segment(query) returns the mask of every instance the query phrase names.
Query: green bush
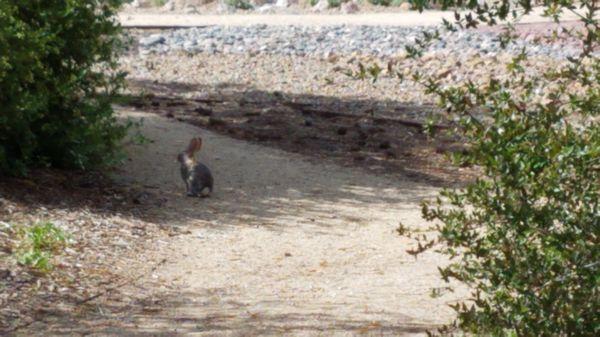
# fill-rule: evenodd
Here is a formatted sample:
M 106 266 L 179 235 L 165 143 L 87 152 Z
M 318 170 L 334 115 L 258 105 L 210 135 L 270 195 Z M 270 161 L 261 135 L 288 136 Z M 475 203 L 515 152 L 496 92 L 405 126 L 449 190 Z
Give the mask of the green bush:
M 392 2 L 392 0 L 368 0 L 371 4 L 381 6 L 390 6 L 390 5 Z
M 169 0 L 152 0 L 151 2 L 152 6 L 156 7 L 160 7 L 164 6 L 167 2 Z
M 418 237 L 418 246 L 409 252 L 416 254 L 435 247 L 453 262 L 439 271 L 445 280 L 458 280 L 472 289 L 472 297 L 454 306 L 458 316 L 457 321 L 442 332 L 486 336 L 600 336 L 600 154 L 600 58 L 595 53 L 600 45 L 600 34 L 597 2 L 585 0 L 577 3 L 570 1 L 545 1 L 546 13 L 558 20 L 561 12 L 576 12 L 584 23 L 582 31 L 563 32 L 581 40 L 581 54 L 563 61 L 564 65 L 543 73 L 527 72 L 523 63 L 527 58 L 525 51 L 506 64 L 511 78 L 501 81 L 493 76 L 484 84 L 467 83 L 444 87 L 435 79 L 415 74 L 414 78 L 439 98 L 440 105 L 457 120 L 455 131 L 464 137 L 469 152 L 457 158 L 461 162 L 474 164 L 482 170 L 480 178 L 463 189 L 445 190 L 436 202 L 423 204 L 424 219 L 436 222 L 436 238 Z M 513 13 L 530 12 L 532 3 L 502 1 L 482 8 L 472 1 L 469 6 L 475 13 L 468 16 L 456 13 L 457 23 L 464 27 L 474 27 L 481 22 L 493 23 L 512 18 Z M 430 33 L 408 50 L 411 57 L 419 57 L 423 48 L 438 37 Z M 463 2 L 448 0 L 442 4 L 456 8 Z M 500 40 L 508 42 L 512 33 L 509 28 Z M 429 2 L 424 0 L 413 2 L 422 8 Z M 446 22 L 447 28 L 454 29 L 456 25 Z M 406 233 L 407 229 L 401 226 L 399 232 Z
M 238 9 L 247 10 L 253 9 L 253 5 L 246 1 L 242 0 L 225 0 L 225 4 L 230 7 Z
M 0 4 L 0 107 L 0 173 L 25 174 L 28 167 L 39 166 L 86 169 L 109 163 L 116 158 L 120 141 L 125 134 L 127 128 L 117 125 L 110 103 L 110 95 L 122 85 L 122 75 L 115 73 L 115 56 L 122 44 L 119 35 L 120 29 L 114 21 L 114 13 L 124 0 L 2 0 Z
M 332 8 L 340 7 L 343 1 L 341 0 L 328 0 L 329 7 Z

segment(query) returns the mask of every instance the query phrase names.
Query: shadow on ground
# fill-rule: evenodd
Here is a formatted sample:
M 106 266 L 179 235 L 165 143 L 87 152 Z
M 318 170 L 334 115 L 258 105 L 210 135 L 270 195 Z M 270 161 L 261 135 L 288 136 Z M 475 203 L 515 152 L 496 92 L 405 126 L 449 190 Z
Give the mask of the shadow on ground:
M 393 114 L 402 104 L 391 102 L 370 102 L 311 96 L 292 97 L 279 93 L 257 92 L 226 84 L 214 91 L 182 84 L 159 85 L 147 83 L 137 83 L 155 94 L 128 103 L 141 111 L 119 108 L 122 119 L 143 120 L 142 132 L 151 142 L 147 144 L 127 146 L 129 161 L 111 173 L 114 181 L 100 183 L 84 175 L 77 177 L 61 172 L 53 183 L 43 185 L 45 178 L 13 180 L 9 185 L 0 184 L 0 191 L 7 199 L 49 208 L 75 209 L 81 207 L 103 214 L 128 212 L 142 219 L 185 229 L 199 229 L 215 232 L 235 232 L 249 227 L 268 231 L 267 237 L 292 233 L 301 237 L 344 237 L 347 233 L 371 226 L 374 221 L 387 227 L 396 225 L 407 214 L 409 225 L 420 224 L 418 202 L 433 195 L 439 186 L 447 185 L 443 174 L 437 174 L 440 153 L 418 127 L 407 125 Z M 167 336 L 203 334 L 252 336 L 257 335 L 394 335 L 421 334 L 434 326 L 408 323 L 415 320 L 396 312 L 369 312 L 362 308 L 352 308 L 353 317 L 335 316 L 336 308 L 349 308 L 345 302 L 329 304 L 317 299 L 288 304 L 276 298 L 260 298 L 252 303 L 236 302 L 235 295 L 224 289 L 208 289 L 204 292 L 184 293 L 166 290 L 154 291 L 133 288 L 134 296 L 129 297 L 118 291 L 83 306 L 57 302 L 56 308 L 50 308 L 40 317 L 46 322 L 38 326 L 34 323 L 27 330 L 28 335 Z M 204 147 L 198 158 L 210 167 L 215 177 L 215 192 L 209 199 L 186 198 L 175 158 L 190 138 L 199 135 L 204 138 Z M 183 99 L 180 95 L 186 92 L 201 92 L 201 97 Z M 461 175 L 446 167 L 448 177 Z M 280 137 L 261 138 L 261 134 L 280 135 Z M 198 124 L 216 132 L 198 129 Z M 20 185 L 27 193 L 18 194 Z M 437 158 L 428 158 L 433 152 Z
M 159 191 L 164 200 L 162 220 L 173 225 L 183 224 L 187 225 L 194 224 L 217 229 L 234 229 L 238 226 L 250 226 L 282 231 L 292 228 L 300 228 L 306 233 L 317 234 L 334 225 L 339 228 L 351 228 L 356 225 L 365 225 L 369 221 L 366 209 L 375 212 L 390 209 L 401 212 L 407 208 L 414 209 L 423 198 L 432 195 L 433 188 L 426 183 L 413 181 L 400 175 L 390 176 L 379 176 L 354 168 L 344 168 L 332 161 L 315 162 L 302 155 L 265 147 L 198 129 L 194 126 L 167 119 L 154 114 L 125 111 L 124 116 L 135 119 L 143 119 L 145 135 L 153 141 L 150 145 L 129 147 L 130 159 L 117 175 L 131 184 L 150 186 Z M 199 155 L 199 160 L 210 167 L 215 178 L 215 191 L 210 198 L 191 198 L 184 196 L 184 189 L 175 158 L 176 154 L 184 148 L 188 139 L 199 135 L 204 139 L 203 149 Z
M 132 88 L 144 90 L 151 95 L 127 99 L 128 105 L 214 131 L 221 135 L 302 155 L 301 160 L 312 163 L 330 165 L 334 173 L 349 167 L 389 179 L 328 180 L 326 171 L 309 178 L 300 167 L 286 166 L 286 155 L 283 151 L 257 157 L 251 153 L 258 147 L 249 144 L 242 152 L 206 143 L 202 159 L 213 165 L 218 187 L 214 198 L 225 207 L 241 207 L 236 214 L 241 219 L 245 216 L 263 219 L 266 226 L 271 222 L 269 208 L 313 202 L 315 215 L 328 213 L 328 206 L 341 200 L 360 204 L 376 202 L 391 204 L 421 201 L 421 190 L 452 185 L 470 178 L 470 173 L 449 166 L 441 153 L 452 146 L 430 142 L 418 127 L 392 122 L 406 117 L 406 110 L 430 115 L 434 110 L 431 106 L 418 107 L 392 101 L 376 101 L 307 95 L 292 95 L 275 92 L 257 91 L 226 82 L 215 89 L 181 83 L 156 83 L 133 81 Z M 181 198 L 183 185 L 180 180 L 175 155 L 184 147 L 189 137 L 198 133 L 191 128 L 188 135 L 175 134 L 178 139 L 168 139 L 172 145 L 165 150 L 165 140 L 150 135 L 151 143 L 141 146 L 130 146 L 132 158 L 141 152 L 161 152 L 162 158 L 147 155 L 141 167 L 151 174 L 141 179 L 134 180 L 135 172 L 119 169 L 115 175 L 126 178 L 117 183 L 100 174 L 52 170 L 36 170 L 27 178 L 4 178 L 0 185 L 0 192 L 4 198 L 31 205 L 69 210 L 85 208 L 102 214 L 128 213 L 147 221 L 156 220 L 154 209 L 165 208 L 166 200 L 179 199 L 182 207 L 171 203 L 173 217 L 181 218 L 176 213 L 195 215 L 199 212 L 209 220 L 217 219 L 210 208 L 211 203 L 200 200 Z M 238 199 L 227 198 L 231 193 L 244 195 L 253 202 L 241 205 Z M 400 189 L 408 191 L 401 196 L 386 191 Z M 200 98 L 181 98 L 193 92 Z M 307 119 L 314 123 L 310 128 L 304 124 Z M 344 135 L 337 134 L 338 130 L 346 130 Z M 380 117 L 384 122 L 373 122 Z M 148 122 L 151 116 L 142 116 Z M 155 184 L 162 179 L 163 186 Z M 162 130 L 155 130 L 160 137 Z
M 146 337 L 203 335 L 210 336 L 218 335 L 235 336 L 277 336 L 294 335 L 325 336 L 387 336 L 422 335 L 438 326 L 421 324 L 407 323 L 410 318 L 399 313 L 387 312 L 372 313 L 373 320 L 363 318 L 371 316 L 366 311 L 362 319 L 349 317 L 343 318 L 319 312 L 323 311 L 323 307 L 305 308 L 283 314 L 271 314 L 269 310 L 257 310 L 237 301 L 223 289 L 209 289 L 202 293 L 182 293 L 157 296 L 128 304 L 116 303 L 88 308 L 85 321 L 80 321 L 77 316 L 66 317 L 57 312 L 55 317 L 62 318 L 51 330 L 36 335 L 69 336 L 85 335 L 104 336 L 142 336 Z M 293 305 L 274 300 L 256 303 L 254 307 L 263 305 L 266 309 L 278 306 L 289 308 Z M 326 308 L 330 311 L 347 304 L 341 303 L 332 303 Z
M 446 155 L 464 149 L 457 137 L 451 134 L 443 113 L 432 105 L 418 105 L 390 100 L 378 100 L 262 91 L 230 83 L 223 83 L 213 87 L 180 83 L 158 83 L 134 80 L 130 83 L 133 91 L 146 93 L 141 96 L 129 97 L 125 102 L 134 107 L 198 126 L 235 138 L 304 155 L 308 160 L 331 161 L 346 167 L 357 167 L 377 175 L 397 175 L 430 185 L 440 187 L 457 186 L 472 178 L 471 170 L 454 167 Z M 428 137 L 426 130 L 435 131 L 436 137 Z M 428 123 L 429 117 L 439 121 L 433 124 Z

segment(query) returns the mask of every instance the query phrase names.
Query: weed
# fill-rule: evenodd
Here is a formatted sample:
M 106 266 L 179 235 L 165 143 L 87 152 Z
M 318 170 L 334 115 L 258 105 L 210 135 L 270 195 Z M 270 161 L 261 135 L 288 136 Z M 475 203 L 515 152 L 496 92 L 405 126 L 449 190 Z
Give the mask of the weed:
M 16 254 L 17 260 L 20 264 L 28 266 L 41 272 L 47 272 L 52 270 L 53 266 L 51 262 L 52 256 L 66 247 L 67 243 L 67 237 L 63 230 L 57 227 L 51 222 L 36 224 L 32 226 L 22 228 L 17 232 L 20 238 Z

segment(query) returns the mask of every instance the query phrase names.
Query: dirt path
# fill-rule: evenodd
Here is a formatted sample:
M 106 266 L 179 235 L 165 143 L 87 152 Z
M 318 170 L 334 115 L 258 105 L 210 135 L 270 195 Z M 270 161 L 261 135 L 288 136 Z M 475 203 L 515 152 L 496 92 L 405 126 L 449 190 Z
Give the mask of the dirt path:
M 405 252 L 413 243 L 395 234 L 399 221 L 415 229 L 424 229 L 418 202 L 435 194 L 437 189 L 399 178 L 376 176 L 364 170 L 347 168 L 230 138 L 154 114 L 121 109 L 121 116 L 145 121 L 141 130 L 151 143 L 129 147 L 130 160 L 115 175 L 115 179 L 156 191 L 163 201 L 150 212 L 164 226 L 178 228 L 179 235 L 157 239 L 155 250 L 142 252 L 139 263 L 132 263 L 129 272 L 145 276 L 113 293 L 107 293 L 93 301 L 45 318 L 18 331 L 14 336 L 364 336 L 424 336 L 426 331 L 452 319 L 452 311 L 447 305 L 460 296 L 465 296 L 464 291 L 448 292 L 438 275 L 437 267 L 447 262 L 440 256 L 429 252 L 416 260 Z M 211 198 L 202 199 L 185 197 L 175 157 L 191 137 L 201 135 L 204 140 L 204 148 L 199 157 L 213 170 L 217 189 Z M 433 290 L 442 294 L 434 299 L 431 295 Z
M 405 252 L 410 242 L 394 234 L 400 220 L 414 228 L 422 227 L 418 202 L 436 192 L 432 188 L 401 180 L 383 178 L 326 163 L 310 163 L 299 156 L 217 135 L 195 127 L 150 114 L 127 111 L 126 116 L 144 119 L 143 133 L 154 142 L 145 147 L 130 147 L 131 159 L 120 174 L 121 179 L 131 180 L 163 190 L 167 201 L 163 213 L 169 224 L 191 230 L 189 235 L 175 237 L 159 255 L 168 261 L 151 277 L 167 285 L 170 290 L 151 289 L 154 309 L 145 308 L 125 314 L 135 327 L 130 330 L 117 330 L 117 334 L 234 336 L 264 335 L 353 335 L 361 333 L 380 335 L 422 335 L 426 329 L 451 318 L 451 312 L 446 305 L 456 294 L 447 294 L 435 299 L 430 297 L 433 288 L 446 286 L 438 278 L 436 267 L 445 261 L 435 254 L 426 254 L 417 261 Z M 175 156 L 191 136 L 202 135 L 205 146 L 199 158 L 215 171 L 216 193 L 206 200 L 183 197 Z
M 124 27 L 193 27 L 215 25 L 243 26 L 256 24 L 279 25 L 350 25 L 405 26 L 429 26 L 440 25 L 443 18 L 452 21 L 454 17 L 453 12 L 435 11 L 426 11 L 422 13 L 414 11 L 409 12 L 385 13 L 365 13 L 352 15 L 342 14 L 244 14 L 218 15 L 200 15 L 153 13 L 120 13 L 119 20 Z M 542 12 L 540 8 L 536 8 L 533 13 L 522 18 L 521 23 L 543 23 L 552 21 L 541 16 Z M 578 19 L 573 13 L 565 13 L 560 21 L 568 21 Z

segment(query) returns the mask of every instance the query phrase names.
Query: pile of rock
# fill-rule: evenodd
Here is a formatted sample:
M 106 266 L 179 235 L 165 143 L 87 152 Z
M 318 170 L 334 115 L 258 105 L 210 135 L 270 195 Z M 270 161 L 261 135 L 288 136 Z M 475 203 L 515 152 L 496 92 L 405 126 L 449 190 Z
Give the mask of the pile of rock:
M 180 50 L 190 53 L 277 54 L 302 56 L 309 55 L 327 55 L 332 54 L 345 55 L 353 53 L 380 56 L 391 56 L 405 52 L 406 46 L 413 45 L 416 39 L 421 38 L 424 31 L 432 32 L 433 28 L 425 27 L 354 26 L 350 25 L 328 26 L 270 26 L 262 24 L 242 27 L 230 27 L 216 26 L 177 30 L 151 35 L 140 39 L 141 53 L 164 53 Z M 517 39 L 503 50 L 494 32 L 464 31 L 442 33 L 442 40 L 433 43 L 428 51 L 459 55 L 470 55 L 477 54 L 493 56 L 497 53 L 506 52 L 517 55 L 526 46 L 530 55 L 540 55 L 561 58 L 576 55 L 578 49 L 558 44 L 540 44 L 529 38 Z

